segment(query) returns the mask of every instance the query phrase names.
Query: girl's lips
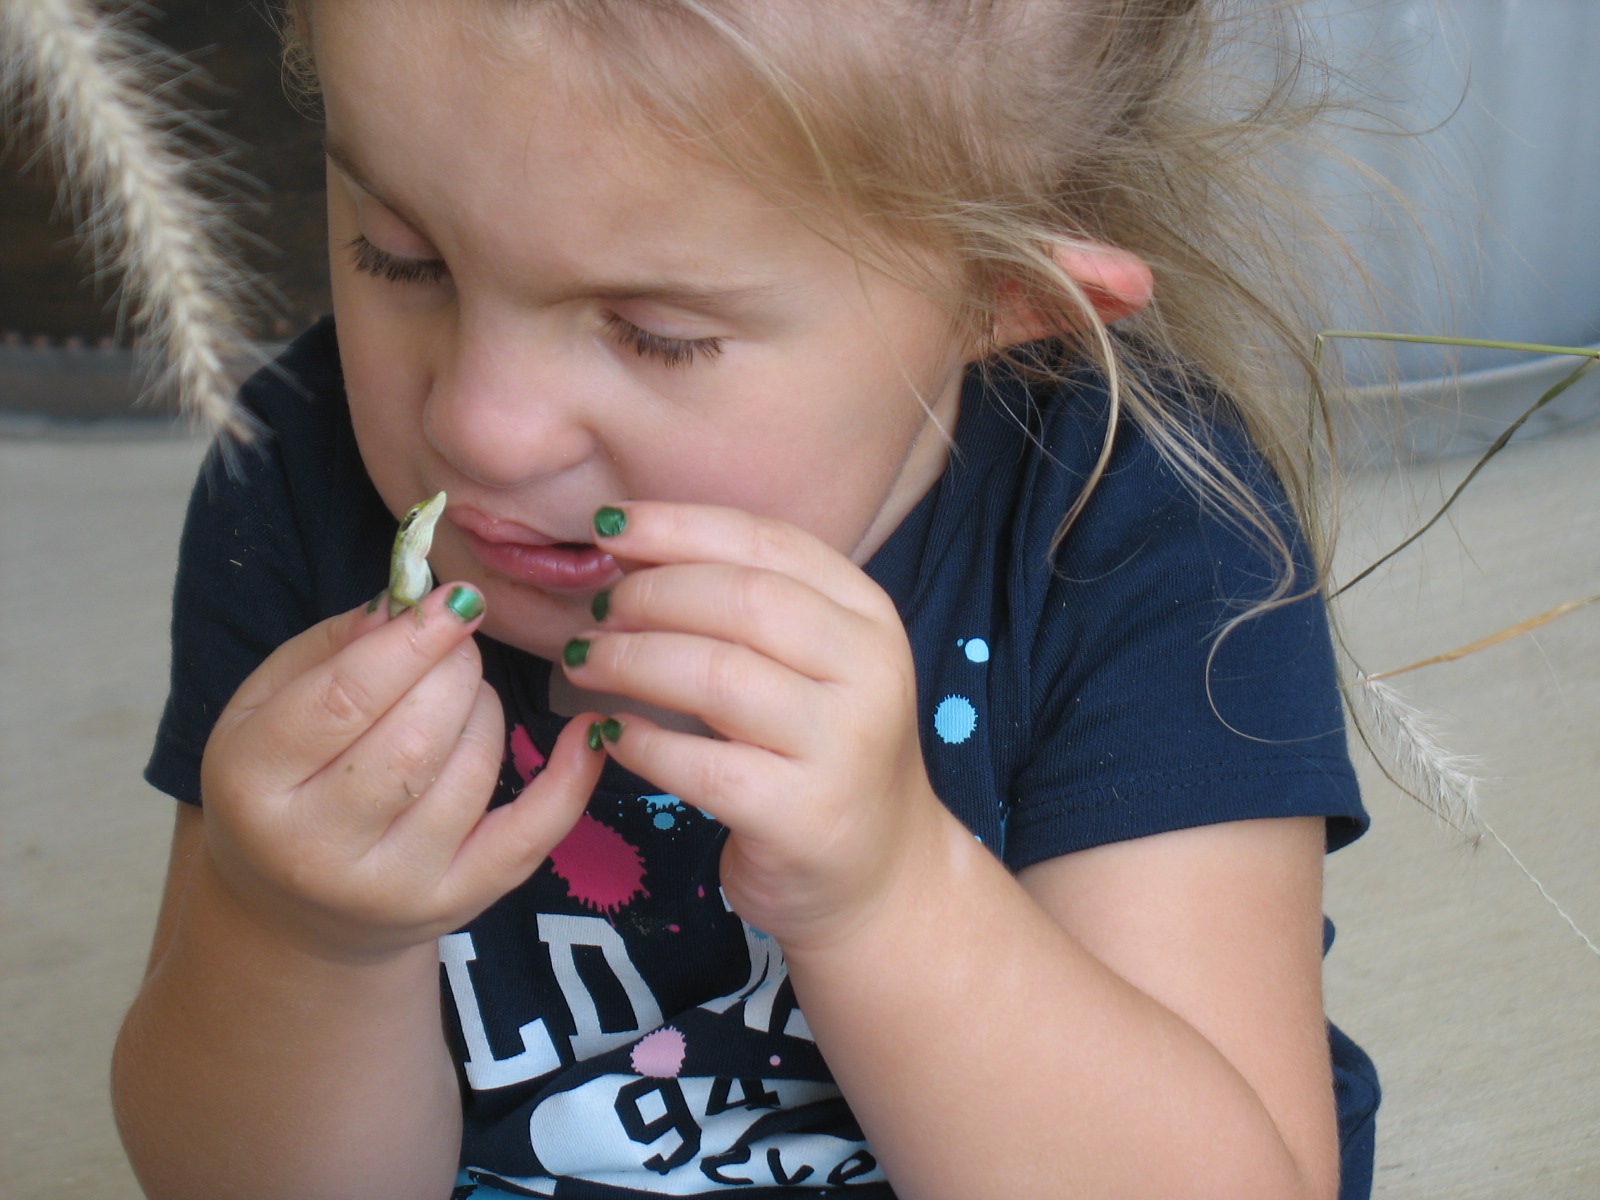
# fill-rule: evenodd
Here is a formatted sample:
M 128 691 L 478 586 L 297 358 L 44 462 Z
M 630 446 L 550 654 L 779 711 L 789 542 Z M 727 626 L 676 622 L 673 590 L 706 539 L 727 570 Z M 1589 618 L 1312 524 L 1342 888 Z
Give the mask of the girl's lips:
M 515 583 L 555 592 L 595 592 L 615 580 L 621 573 L 612 555 L 587 542 L 557 542 L 516 523 L 493 518 L 475 510 L 465 509 L 446 513 L 469 550 L 487 568 Z

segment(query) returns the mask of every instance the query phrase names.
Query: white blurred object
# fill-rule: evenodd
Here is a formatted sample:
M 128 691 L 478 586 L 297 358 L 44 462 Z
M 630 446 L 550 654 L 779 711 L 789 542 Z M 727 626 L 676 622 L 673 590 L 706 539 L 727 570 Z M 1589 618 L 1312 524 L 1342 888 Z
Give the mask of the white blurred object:
M 0 5 L 0 121 L 8 131 L 27 121 L 58 168 L 63 197 L 89 250 L 96 276 L 114 269 L 121 277 L 119 316 L 154 347 L 151 394 L 174 393 L 198 425 L 247 441 L 254 425 L 235 400 L 231 365 L 256 353 L 243 333 L 245 300 L 260 288 L 238 257 L 231 188 L 212 186 L 231 182 L 221 145 L 198 114 L 183 107 L 178 90 L 193 68 L 143 33 L 136 22 L 148 13 L 142 3 L 103 8 L 93 0 L 4 0 Z

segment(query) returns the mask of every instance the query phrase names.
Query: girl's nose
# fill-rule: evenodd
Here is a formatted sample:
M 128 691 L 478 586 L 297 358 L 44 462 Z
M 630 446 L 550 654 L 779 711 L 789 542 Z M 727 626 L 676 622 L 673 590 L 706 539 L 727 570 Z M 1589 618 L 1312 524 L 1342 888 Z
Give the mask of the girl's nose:
M 494 337 L 489 331 L 460 334 L 437 370 L 424 413 L 424 433 L 430 445 L 464 476 L 488 487 L 513 487 L 567 471 L 587 461 L 596 452 L 595 439 L 575 398 L 583 391 L 570 357 L 558 346 L 521 330 Z

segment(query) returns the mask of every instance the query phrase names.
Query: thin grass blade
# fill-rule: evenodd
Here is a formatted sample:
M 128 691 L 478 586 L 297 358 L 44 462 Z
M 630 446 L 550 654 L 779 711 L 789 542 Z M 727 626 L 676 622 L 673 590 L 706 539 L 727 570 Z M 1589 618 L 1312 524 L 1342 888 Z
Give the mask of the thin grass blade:
M 1428 521 L 1401 542 L 1330 593 L 1330 598 L 1335 598 L 1370 576 L 1380 567 L 1417 541 L 1442 519 L 1476 476 L 1505 447 L 1532 416 L 1577 383 L 1600 363 L 1600 352 L 1593 348 L 1556 346 L 1493 340 L 1368 332 L 1325 331 L 1317 335 L 1313 350 L 1313 365 L 1320 365 L 1326 339 L 1341 338 L 1499 349 L 1580 357 L 1584 359 L 1569 375 L 1547 390 L 1501 433 Z

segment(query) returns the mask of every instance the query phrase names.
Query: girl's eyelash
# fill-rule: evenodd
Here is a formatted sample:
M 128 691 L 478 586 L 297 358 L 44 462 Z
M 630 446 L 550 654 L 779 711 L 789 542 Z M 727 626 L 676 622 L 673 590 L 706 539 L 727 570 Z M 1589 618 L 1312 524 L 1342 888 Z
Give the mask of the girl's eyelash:
M 604 317 L 604 326 L 614 338 L 642 357 L 654 358 L 669 367 L 687 366 L 699 357 L 715 358 L 723 351 L 723 339 L 715 337 L 692 339 L 671 338 L 645 331 L 613 312 Z M 393 255 L 376 247 L 365 236 L 359 235 L 346 244 L 356 270 L 396 283 L 439 283 L 447 276 L 447 267 L 442 259 L 411 259 Z
M 439 259 L 412 259 L 395 256 L 376 247 L 361 234 L 345 245 L 351 254 L 355 270 L 397 283 L 418 283 L 431 284 L 441 282 L 448 272 L 444 261 Z
M 714 358 L 722 352 L 724 339 L 716 337 L 685 339 L 666 337 L 643 330 L 615 313 L 607 313 L 604 319 L 604 325 L 614 338 L 641 356 L 656 359 L 669 368 L 689 365 L 698 357 Z

